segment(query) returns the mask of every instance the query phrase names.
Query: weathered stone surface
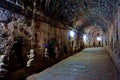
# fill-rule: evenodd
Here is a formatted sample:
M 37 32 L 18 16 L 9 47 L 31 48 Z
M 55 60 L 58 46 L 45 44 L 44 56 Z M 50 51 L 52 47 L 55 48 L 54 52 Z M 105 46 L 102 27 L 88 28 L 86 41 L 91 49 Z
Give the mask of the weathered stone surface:
M 108 38 L 109 41 L 107 43 L 107 51 L 108 51 L 110 55 L 113 60 L 113 62 L 114 62 L 116 67 L 117 67 L 119 74 L 120 76 L 120 35 L 119 37 L 120 33 L 120 30 L 119 32 L 120 26 L 119 22 L 120 24 L 120 19 L 119 21 L 120 17 L 120 6 L 118 6 L 117 11 L 115 15 L 112 23 L 110 24 L 110 28 L 108 30 L 108 34 L 107 35 L 109 39 Z
M 14 49 L 13 51 L 13 46 L 19 39 L 19 37 L 23 37 L 24 39 L 24 45 L 21 47 L 24 47 L 20 50 L 22 50 L 21 57 L 23 58 L 23 62 L 27 63 L 27 54 L 29 54 L 30 44 L 30 39 L 29 41 L 28 37 L 30 33 L 27 31 L 26 31 L 27 26 L 25 17 L 17 14 L 13 13 L 10 11 L 0 8 L 1 13 L 0 14 L 1 14 L 0 19 L 1 17 L 0 28 L 0 53 L 2 56 L 3 53 L 5 57 L 6 56 L 7 57 L 6 62 L 4 59 L 6 58 L 1 56 L 1 58 L 2 60 L 0 61 L 4 63 L 3 64 L 7 65 L 7 68 L 5 69 L 12 70 L 19 68 L 20 68 L 20 66 L 24 65 L 22 64 L 21 64 L 16 55 L 18 53 L 15 53 Z M 4 17 L 5 15 L 5 19 Z
M 8 23 L 13 20 L 17 20 L 19 17 L 20 16 L 10 11 L 3 8 L 0 8 L 0 22 L 3 22 Z
M 10 12 L 2 9 L 0 7 L 0 21 L 6 22 L 10 21 L 11 17 Z
M 27 65 L 27 63 L 31 65 L 31 64 L 35 63 L 36 64 L 31 67 L 30 65 L 30 70 L 28 74 L 33 73 L 33 72 L 38 70 L 43 69 L 60 60 L 63 58 L 64 58 L 65 53 L 67 57 L 69 55 L 71 54 L 67 54 L 68 52 L 72 52 L 73 51 L 72 47 L 72 43 L 71 42 L 68 38 L 68 32 L 70 32 L 66 29 L 63 29 L 55 27 L 56 26 L 50 26 L 52 25 L 43 22 L 31 20 L 28 21 L 31 21 L 31 24 L 28 26 L 26 22 L 27 22 L 27 18 L 21 15 L 10 12 L 10 17 L 11 15 L 10 21 L 6 23 L 7 22 L 0 22 L 0 55 L 3 55 L 7 57 L 2 57 L 6 60 L 1 60 L 1 69 L 4 69 L 11 72 L 15 71 L 21 68 L 25 68 Z M 46 44 L 50 45 L 52 47 L 49 47 L 49 54 L 48 58 L 45 58 L 45 50 Z M 33 58 L 28 58 L 27 55 L 30 55 L 30 49 L 34 49 L 35 50 L 34 55 L 34 61 Z M 65 26 L 61 24 L 60 24 L 61 27 Z M 79 44 L 74 45 L 79 47 Z M 57 53 L 55 50 L 57 46 Z M 64 49 L 64 46 L 66 46 L 66 49 Z M 6 10 L 4 11 L 8 11 L 8 12 L 10 11 Z M 53 52 L 50 51 L 52 50 Z M 52 52 L 52 57 L 51 55 Z M 56 56 L 57 55 L 57 58 Z M 55 59 L 57 60 L 54 60 Z

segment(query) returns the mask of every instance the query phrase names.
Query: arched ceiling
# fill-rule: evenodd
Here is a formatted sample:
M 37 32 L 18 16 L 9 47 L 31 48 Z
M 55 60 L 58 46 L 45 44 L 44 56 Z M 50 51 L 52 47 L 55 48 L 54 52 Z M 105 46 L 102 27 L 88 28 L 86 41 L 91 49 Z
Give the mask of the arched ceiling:
M 104 32 L 107 28 L 107 24 L 111 19 L 114 15 L 115 11 L 116 13 L 116 8 L 117 6 L 120 2 L 120 0 L 7 0 L 5 1 L 11 2 L 17 4 L 22 7 L 26 9 L 32 9 L 32 11 L 34 7 L 37 11 L 42 11 L 46 16 L 50 16 L 49 17 L 59 21 L 64 24 L 71 26 L 76 26 L 76 21 L 77 23 L 77 27 L 74 28 L 81 29 L 81 27 L 84 23 L 84 21 L 87 21 L 94 25 L 94 24 L 97 25 L 101 26 L 103 29 Z M 81 22 L 78 21 L 82 20 L 81 21 Z
M 88 17 L 88 19 L 92 25 L 97 25 L 101 27 L 103 31 L 103 32 L 107 32 L 107 27 L 108 29 L 107 24 L 107 23 L 105 19 L 100 17 L 101 16 L 92 16 L 92 15 Z
M 100 35 L 103 35 L 104 33 L 101 27 L 96 25 L 92 26 L 92 25 L 85 28 L 84 29 L 84 33 L 91 34 L 96 33 L 100 33 Z

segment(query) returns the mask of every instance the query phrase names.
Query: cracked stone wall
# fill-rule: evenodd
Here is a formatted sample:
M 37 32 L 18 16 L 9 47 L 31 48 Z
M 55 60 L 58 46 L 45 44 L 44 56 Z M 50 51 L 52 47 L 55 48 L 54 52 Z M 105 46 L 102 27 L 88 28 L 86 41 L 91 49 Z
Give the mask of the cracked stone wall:
M 2 8 L 0 8 L 0 63 L 1 61 L 0 66 L 1 67 L 0 70 L 1 76 L 3 72 L 4 73 L 5 70 L 12 71 L 13 71 L 22 67 L 23 66 L 18 59 L 14 50 L 13 51 L 13 47 L 21 37 L 22 39 L 23 37 L 24 42 L 23 40 L 24 44 L 21 46 L 22 54 L 21 53 L 22 58 L 21 60 L 23 59 L 26 64 L 27 60 L 27 56 L 25 56 L 29 53 L 30 47 L 31 30 L 28 28 L 31 28 L 27 26 L 25 17 L 21 15 L 17 14 L 14 13 L 8 10 L 6 10 Z
M 118 71 L 120 75 L 120 7 L 118 7 L 117 13 L 116 13 L 114 18 L 112 22 L 111 22 L 109 26 L 108 33 L 107 35 L 109 36 L 107 42 L 107 51 L 109 52 L 111 57 L 112 57 L 113 61 L 115 64 L 115 65 L 118 70 Z
M 113 46 L 113 50 L 115 55 L 113 56 L 115 56 L 115 60 L 117 68 L 118 68 L 120 74 L 120 5 L 118 8 L 118 11 L 115 18 L 115 28 L 116 26 L 115 31 L 114 39 Z
M 37 69 L 39 69 L 43 64 L 47 65 L 48 64 L 44 63 L 45 55 L 45 50 L 46 44 L 48 44 L 50 42 L 55 43 L 55 46 L 53 47 L 57 46 L 58 50 L 58 57 L 60 57 L 66 53 L 70 53 L 73 51 L 73 44 L 75 48 L 75 49 L 74 50 L 78 48 L 75 47 L 79 47 L 80 45 L 77 41 L 76 37 L 74 42 L 72 42 L 69 38 L 69 30 L 67 29 L 56 28 L 56 27 L 49 24 L 43 22 L 37 21 L 33 23 L 33 20 L 31 19 L 29 19 L 22 15 L 14 13 L 14 12 L 1 8 L 0 9 L 0 76 L 3 75 L 4 75 L 9 71 L 15 71 L 22 68 L 26 67 L 26 66 L 28 63 L 30 57 L 28 57 L 28 55 L 31 56 L 30 53 L 31 49 L 34 49 L 35 51 L 35 58 L 34 62 Z M 34 47 L 32 46 L 35 41 L 35 45 Z M 65 52 L 64 48 L 68 50 Z M 65 26 L 61 24 L 60 26 Z M 33 30 L 33 29 L 35 29 L 34 33 Z M 33 54 L 32 57 L 34 57 Z M 31 25 L 34 24 L 36 25 Z M 65 47 L 66 45 L 66 48 Z

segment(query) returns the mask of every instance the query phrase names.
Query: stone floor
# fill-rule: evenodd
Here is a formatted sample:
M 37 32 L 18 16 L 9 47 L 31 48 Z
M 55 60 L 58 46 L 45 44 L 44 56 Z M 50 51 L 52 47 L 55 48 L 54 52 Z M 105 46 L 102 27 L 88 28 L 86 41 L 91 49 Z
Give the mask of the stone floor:
M 100 47 L 101 48 L 95 47 L 97 48 L 87 48 L 80 52 L 66 59 L 51 67 L 45 70 L 44 71 L 37 74 L 34 74 L 26 78 L 28 79 L 25 80 L 118 80 L 116 76 L 117 74 L 116 70 L 112 62 L 110 57 L 108 55 L 104 50 L 104 48 Z

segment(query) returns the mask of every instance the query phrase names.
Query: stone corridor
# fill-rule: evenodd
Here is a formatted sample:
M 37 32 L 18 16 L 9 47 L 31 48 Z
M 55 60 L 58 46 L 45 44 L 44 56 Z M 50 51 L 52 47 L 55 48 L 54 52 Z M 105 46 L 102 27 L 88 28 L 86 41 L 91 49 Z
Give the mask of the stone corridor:
M 120 0 L 0 0 L 0 80 L 58 80 L 118 80 L 117 77 L 118 74 L 120 78 Z
M 95 47 L 93 48 L 87 48 L 80 52 L 64 60 L 63 60 L 57 64 L 45 70 L 44 71 L 37 74 L 34 74 L 26 78 L 28 79 L 25 80 L 118 80 L 117 77 L 117 72 L 115 67 L 112 61 L 112 60 L 106 52 L 103 47 Z

